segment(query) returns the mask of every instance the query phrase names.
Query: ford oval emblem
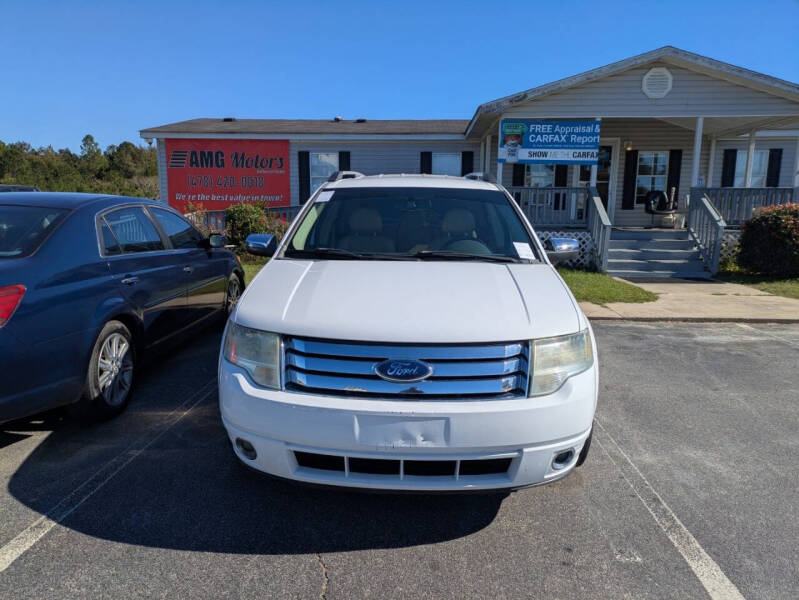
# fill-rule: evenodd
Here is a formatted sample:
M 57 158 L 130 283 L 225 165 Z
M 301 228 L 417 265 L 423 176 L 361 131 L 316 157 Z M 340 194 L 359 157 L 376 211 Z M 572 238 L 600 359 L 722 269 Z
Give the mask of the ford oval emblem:
M 431 365 L 417 360 L 395 359 L 389 359 L 374 365 L 374 372 L 382 379 L 393 382 L 414 382 L 423 380 L 429 377 L 433 374 L 433 369 Z

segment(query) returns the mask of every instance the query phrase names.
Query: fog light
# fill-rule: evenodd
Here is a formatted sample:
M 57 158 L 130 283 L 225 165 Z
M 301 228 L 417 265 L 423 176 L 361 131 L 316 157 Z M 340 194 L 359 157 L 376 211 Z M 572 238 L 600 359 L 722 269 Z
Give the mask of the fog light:
M 240 453 L 250 460 L 255 460 L 257 454 L 252 444 L 249 442 L 238 437 L 235 441 L 236 446 Z
M 556 454 L 552 462 L 552 468 L 555 470 L 560 470 L 566 467 L 573 459 L 575 455 L 574 449 L 569 449 L 560 452 Z

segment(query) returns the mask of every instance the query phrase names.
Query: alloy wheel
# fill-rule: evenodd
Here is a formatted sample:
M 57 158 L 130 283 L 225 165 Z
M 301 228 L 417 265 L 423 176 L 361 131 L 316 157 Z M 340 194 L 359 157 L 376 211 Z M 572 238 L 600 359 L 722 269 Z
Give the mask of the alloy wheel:
M 237 276 L 233 276 L 229 281 L 227 293 L 227 306 L 226 306 L 228 314 L 232 312 L 236 305 L 241 295 L 240 283 Z
M 117 407 L 123 404 L 131 388 L 133 373 L 133 362 L 129 342 L 121 333 L 113 333 L 106 338 L 98 355 L 97 383 L 98 387 L 108 405 Z

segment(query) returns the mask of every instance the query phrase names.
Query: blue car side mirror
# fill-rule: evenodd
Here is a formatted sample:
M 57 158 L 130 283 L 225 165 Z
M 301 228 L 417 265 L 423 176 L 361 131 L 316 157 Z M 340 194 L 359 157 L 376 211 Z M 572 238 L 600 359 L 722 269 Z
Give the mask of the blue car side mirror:
M 245 244 L 247 252 L 254 255 L 269 257 L 273 256 L 277 248 L 277 241 L 275 236 L 271 234 L 251 234 L 246 239 L 246 243 Z
M 210 248 L 223 248 L 227 244 L 227 240 L 226 236 L 219 234 L 211 234 L 209 237 L 209 244 Z

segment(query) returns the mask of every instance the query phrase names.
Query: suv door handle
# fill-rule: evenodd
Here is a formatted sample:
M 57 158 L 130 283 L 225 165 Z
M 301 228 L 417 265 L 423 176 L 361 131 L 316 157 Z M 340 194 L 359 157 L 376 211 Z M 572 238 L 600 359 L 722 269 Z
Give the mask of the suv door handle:
M 184 266 L 183 269 L 184 272 L 189 273 L 193 272 L 194 268 L 191 266 Z
M 121 283 L 125 285 L 133 285 L 139 281 L 139 277 L 135 276 L 127 276 L 121 280 Z

